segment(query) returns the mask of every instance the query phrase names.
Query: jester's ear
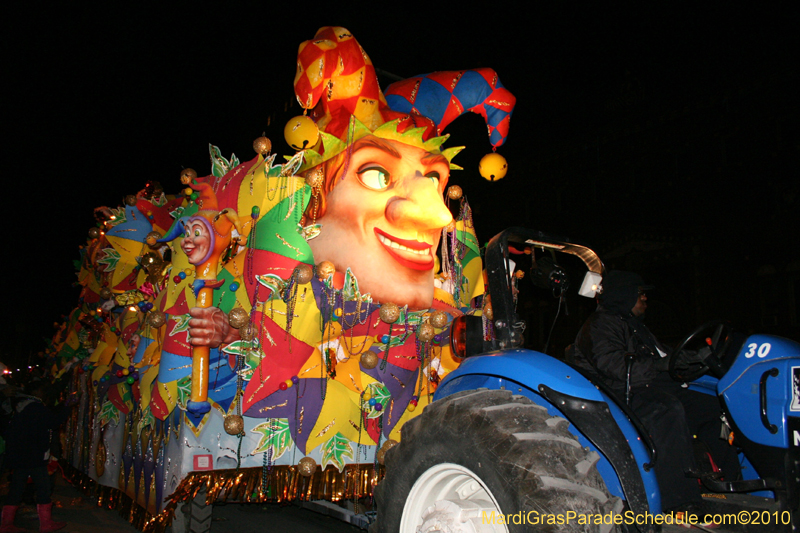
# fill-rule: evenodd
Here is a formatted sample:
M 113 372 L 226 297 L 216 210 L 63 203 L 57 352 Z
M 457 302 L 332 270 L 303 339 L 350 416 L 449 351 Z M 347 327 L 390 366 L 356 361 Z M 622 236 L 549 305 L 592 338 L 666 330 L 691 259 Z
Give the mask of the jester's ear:
M 180 236 L 184 235 L 185 231 L 185 226 L 188 221 L 188 217 L 183 217 L 176 220 L 170 228 L 166 235 L 160 239 L 156 241 L 160 243 L 169 242 Z

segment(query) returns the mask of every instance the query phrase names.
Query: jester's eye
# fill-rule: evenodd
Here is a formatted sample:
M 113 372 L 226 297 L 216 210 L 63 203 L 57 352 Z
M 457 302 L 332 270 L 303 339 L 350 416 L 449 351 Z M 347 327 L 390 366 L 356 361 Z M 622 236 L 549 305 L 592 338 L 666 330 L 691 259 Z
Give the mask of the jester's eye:
M 437 188 L 438 189 L 439 188 L 440 180 L 440 175 L 438 172 L 434 171 L 426 175 L 426 177 L 430 179 Z
M 194 231 L 194 235 L 195 237 L 199 237 L 201 233 L 199 229 L 195 229 Z
M 374 190 L 384 190 L 389 186 L 390 180 L 389 173 L 384 169 L 380 167 L 370 167 L 356 172 L 361 182 L 367 187 Z

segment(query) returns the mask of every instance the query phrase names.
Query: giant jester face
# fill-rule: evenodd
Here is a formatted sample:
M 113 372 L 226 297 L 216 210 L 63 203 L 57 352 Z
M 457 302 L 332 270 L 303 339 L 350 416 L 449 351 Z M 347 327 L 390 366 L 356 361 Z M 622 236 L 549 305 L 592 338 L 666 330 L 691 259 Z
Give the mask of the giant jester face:
M 317 221 L 322 224 L 321 235 L 309 242 L 317 262 L 325 260 L 333 262 L 339 272 L 350 268 L 357 277 L 360 293 L 370 293 L 377 302 L 390 302 L 416 309 L 429 308 L 433 301 L 434 258 L 443 228 L 453 219 L 443 200 L 443 194 L 449 175 L 449 163 L 445 157 L 403 143 L 369 136 L 357 142 L 341 176 L 327 197 L 328 207 L 323 217 Z

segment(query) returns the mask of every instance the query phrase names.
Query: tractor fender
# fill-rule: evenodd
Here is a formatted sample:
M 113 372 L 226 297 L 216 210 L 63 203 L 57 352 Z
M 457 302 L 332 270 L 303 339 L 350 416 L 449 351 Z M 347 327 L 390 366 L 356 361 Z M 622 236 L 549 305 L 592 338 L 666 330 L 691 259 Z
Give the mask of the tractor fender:
M 649 454 L 633 424 L 614 401 L 607 396 L 575 369 L 548 355 L 530 350 L 516 349 L 495 352 L 468 358 L 457 369 L 446 376 L 436 390 L 434 401 L 455 393 L 482 387 L 493 389 L 506 389 L 525 396 L 570 421 L 570 431 L 576 434 L 582 444 L 598 451 L 610 464 L 610 468 L 597 467 L 612 494 L 622 496 L 634 513 L 660 513 L 661 499 L 654 471 L 645 466 L 650 460 Z

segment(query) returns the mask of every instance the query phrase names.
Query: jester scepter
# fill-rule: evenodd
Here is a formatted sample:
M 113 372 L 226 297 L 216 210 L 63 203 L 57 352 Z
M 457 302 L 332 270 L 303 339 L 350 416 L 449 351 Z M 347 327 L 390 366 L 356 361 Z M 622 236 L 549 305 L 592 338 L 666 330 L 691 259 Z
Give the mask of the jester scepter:
M 230 207 L 219 211 L 216 196 L 207 183 L 191 184 L 193 189 L 199 192 L 198 205 L 202 208 L 196 214 L 178 219 L 168 233 L 158 242 L 169 242 L 183 234 L 180 246 L 191 264 L 195 266 L 195 280 L 192 285 L 196 300 L 196 307 L 204 309 L 213 307 L 213 291 L 224 283 L 217 279 L 221 256 L 235 238 L 243 245 L 242 227 L 238 216 Z M 211 409 L 208 400 L 209 349 L 207 345 L 200 346 L 194 345 L 192 349 L 192 374 L 190 398 L 187 404 L 187 410 L 196 415 L 207 413 Z

